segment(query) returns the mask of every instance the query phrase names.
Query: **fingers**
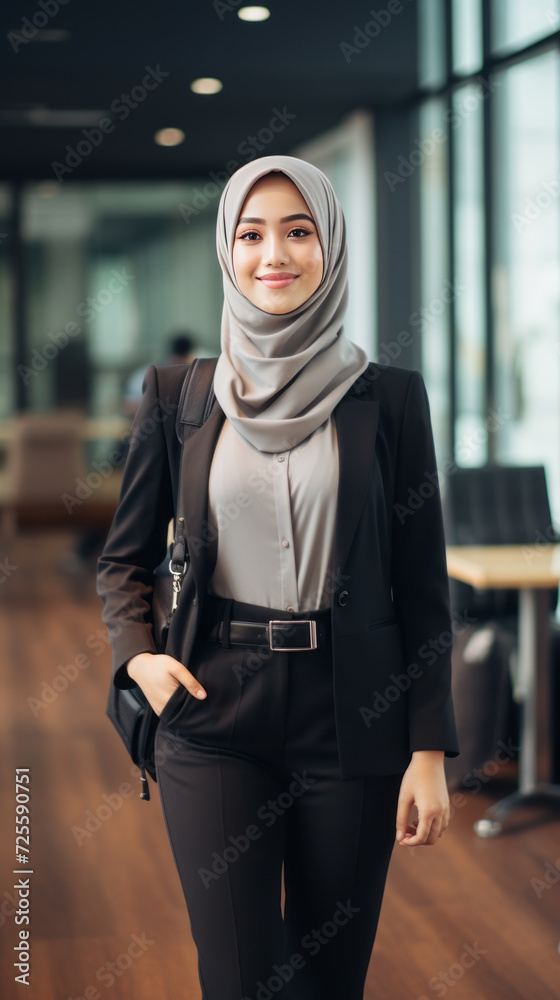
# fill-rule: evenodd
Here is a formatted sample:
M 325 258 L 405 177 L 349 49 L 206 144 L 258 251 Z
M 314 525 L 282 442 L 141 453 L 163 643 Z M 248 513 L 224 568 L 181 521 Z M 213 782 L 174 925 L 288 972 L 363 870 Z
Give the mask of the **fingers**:
M 198 698 L 202 699 L 206 697 L 206 693 L 190 672 L 186 670 L 186 668 L 181 680 L 174 684 L 173 690 L 169 692 L 161 700 L 161 688 L 158 688 L 158 696 L 157 705 L 150 701 L 154 710 L 159 717 L 175 692 L 177 688 L 183 686 L 193 695 Z M 169 674 L 167 678 L 177 680 L 176 674 Z
M 396 827 L 396 841 L 404 846 L 434 845 L 450 823 L 450 805 L 444 775 L 440 768 L 440 763 L 434 764 L 427 760 L 419 759 L 412 761 L 403 777 L 398 801 Z M 409 824 L 410 810 L 413 804 L 416 808 L 418 818 Z
M 179 661 L 168 654 L 161 654 L 161 659 L 165 661 L 165 669 L 196 698 L 203 699 L 207 696 L 207 692 L 193 674 Z
M 173 660 L 173 668 L 171 672 L 177 681 L 185 687 L 190 694 L 199 699 L 206 698 L 206 692 L 199 681 L 196 678 L 179 660 Z
M 188 669 L 181 665 L 181 671 L 176 674 L 177 677 L 180 681 L 195 698 L 202 699 L 206 698 L 207 694 L 205 690 L 202 686 Z
M 441 836 L 447 827 L 449 822 L 449 814 L 448 810 L 444 810 L 443 814 L 438 811 L 419 815 L 419 819 L 414 821 L 410 824 L 400 828 L 397 834 L 397 839 L 400 844 L 406 846 L 420 846 L 424 845 L 429 846 L 434 845 Z M 402 832 L 402 836 L 399 836 L 399 832 Z
M 396 838 L 400 843 L 410 829 L 407 824 L 411 806 L 414 801 L 414 797 L 412 793 L 408 793 L 402 789 L 399 796 L 396 820 Z
M 406 846 L 413 846 L 434 845 L 439 834 L 435 832 L 438 828 L 438 824 L 434 823 L 430 825 L 424 824 L 414 821 L 413 825 L 407 827 L 407 831 L 404 837 L 400 840 L 400 844 Z

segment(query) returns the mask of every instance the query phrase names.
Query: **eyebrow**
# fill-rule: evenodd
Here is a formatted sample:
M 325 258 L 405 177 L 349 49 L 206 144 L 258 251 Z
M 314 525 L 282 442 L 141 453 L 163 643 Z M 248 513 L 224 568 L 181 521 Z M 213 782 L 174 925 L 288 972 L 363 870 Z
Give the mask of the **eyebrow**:
M 285 223 L 303 219 L 305 219 L 315 225 L 314 221 L 308 214 L 294 214 L 281 218 L 279 223 Z M 243 223 L 256 224 L 267 224 L 265 219 L 254 217 L 243 217 L 238 220 L 238 226 Z

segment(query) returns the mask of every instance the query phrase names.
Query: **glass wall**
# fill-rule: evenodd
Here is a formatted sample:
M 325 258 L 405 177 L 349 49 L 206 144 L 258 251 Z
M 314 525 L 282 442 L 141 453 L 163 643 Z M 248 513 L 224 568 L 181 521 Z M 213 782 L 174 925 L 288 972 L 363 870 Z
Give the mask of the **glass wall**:
M 467 74 L 478 71 L 482 67 L 483 55 L 482 24 L 482 11 L 481 0 L 452 0 L 451 10 L 452 18 L 452 65 L 454 73 Z
M 455 419 L 455 459 L 460 466 L 477 466 L 485 463 L 488 458 L 487 416 L 485 412 L 486 351 L 485 276 L 483 147 L 483 92 L 480 83 L 471 83 L 456 90 L 452 95 L 453 159 L 453 224 L 455 361 L 454 384 L 456 406 Z
M 10 287 L 10 267 L 11 235 L 10 231 L 11 199 L 11 191 L 7 185 L 0 184 L 0 419 L 6 418 L 13 411 L 14 403 L 13 356 L 14 343 L 11 318 L 12 299 Z
M 410 320 L 413 335 L 419 335 L 421 339 L 422 371 L 429 397 L 438 464 L 449 456 L 451 444 L 450 430 L 451 414 L 450 384 L 451 374 L 450 333 L 450 311 L 453 294 L 451 278 L 449 249 L 448 188 L 449 176 L 447 124 L 444 118 L 446 103 L 441 98 L 423 102 L 419 113 L 420 140 L 418 156 L 419 163 L 420 237 L 420 307 Z
M 554 521 L 560 526 L 560 177 L 560 47 L 557 36 L 548 38 L 560 28 L 560 0 L 488 0 L 453 0 L 445 6 L 434 0 L 419 6 L 420 96 L 414 115 L 420 122 L 419 135 L 425 141 L 440 127 L 444 133 L 420 166 L 419 211 L 421 228 L 418 274 L 424 304 L 428 305 L 450 279 L 453 287 L 451 307 L 422 325 L 422 367 L 431 401 L 438 462 L 450 455 L 460 467 L 493 463 L 545 466 Z M 441 48 L 428 72 L 435 45 Z
M 180 333 L 191 334 L 199 356 L 219 354 L 222 295 L 221 274 L 215 251 L 215 214 L 220 194 L 210 201 L 195 184 L 161 183 L 77 183 L 63 187 L 48 181 L 23 187 L 21 224 L 25 289 L 25 345 L 15 377 L 24 381 L 29 408 L 43 411 L 55 406 L 80 405 L 91 415 L 111 415 L 120 412 L 124 386 L 131 375 L 153 363 L 163 363 L 170 354 L 170 339 Z M 13 366 L 8 362 L 2 369 L 8 386 L 14 382 Z M 9 295 L 0 286 L 0 309 L 8 310 Z M 0 282 L 10 280 L 0 266 Z M 3 333 L 2 351 L 6 354 L 8 340 Z M 4 407 L 9 414 L 13 404 Z
M 560 56 L 558 51 L 551 51 L 500 73 L 500 86 L 496 94 L 496 127 L 494 135 L 495 239 L 496 251 L 493 269 L 495 317 L 496 402 L 506 416 L 497 438 L 497 460 L 511 464 L 544 463 L 555 510 L 560 521 L 560 143 Z
M 502 52 L 515 51 L 552 33 L 560 28 L 560 0 L 491 0 L 491 52 Z
M 445 36 L 446 32 L 446 6 L 444 0 L 423 0 L 417 7 L 418 29 L 418 83 L 420 87 L 432 88 L 437 87 L 445 83 L 447 74 Z

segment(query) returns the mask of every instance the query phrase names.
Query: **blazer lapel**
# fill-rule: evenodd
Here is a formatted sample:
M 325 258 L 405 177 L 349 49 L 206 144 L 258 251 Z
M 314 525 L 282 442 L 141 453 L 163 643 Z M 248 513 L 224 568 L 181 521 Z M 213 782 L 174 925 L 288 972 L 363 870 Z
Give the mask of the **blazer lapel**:
M 216 443 L 226 416 L 216 399 L 209 416 L 199 429 L 184 442 L 181 474 L 184 479 L 183 485 L 185 528 L 193 575 L 199 593 L 205 592 L 208 580 L 212 574 L 217 559 L 217 537 L 211 530 L 208 521 L 208 499 L 210 470 Z
M 370 478 L 375 449 L 380 403 L 376 400 L 359 399 L 346 395 L 333 411 L 337 433 L 339 456 L 339 479 L 332 568 L 333 579 L 337 579 L 346 561 L 364 503 Z

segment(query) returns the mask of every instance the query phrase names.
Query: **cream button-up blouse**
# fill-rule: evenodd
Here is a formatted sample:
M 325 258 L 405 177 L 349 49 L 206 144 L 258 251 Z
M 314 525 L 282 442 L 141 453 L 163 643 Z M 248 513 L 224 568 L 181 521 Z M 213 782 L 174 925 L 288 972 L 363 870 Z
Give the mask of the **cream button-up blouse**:
M 330 607 L 332 590 L 331 567 L 339 474 L 337 429 L 331 414 L 328 419 L 303 441 L 291 449 L 277 453 L 263 453 L 241 437 L 226 417 L 217 441 L 209 475 L 208 514 L 209 528 L 218 535 L 217 561 L 208 585 L 209 593 L 241 602 L 296 612 L 316 610 Z

